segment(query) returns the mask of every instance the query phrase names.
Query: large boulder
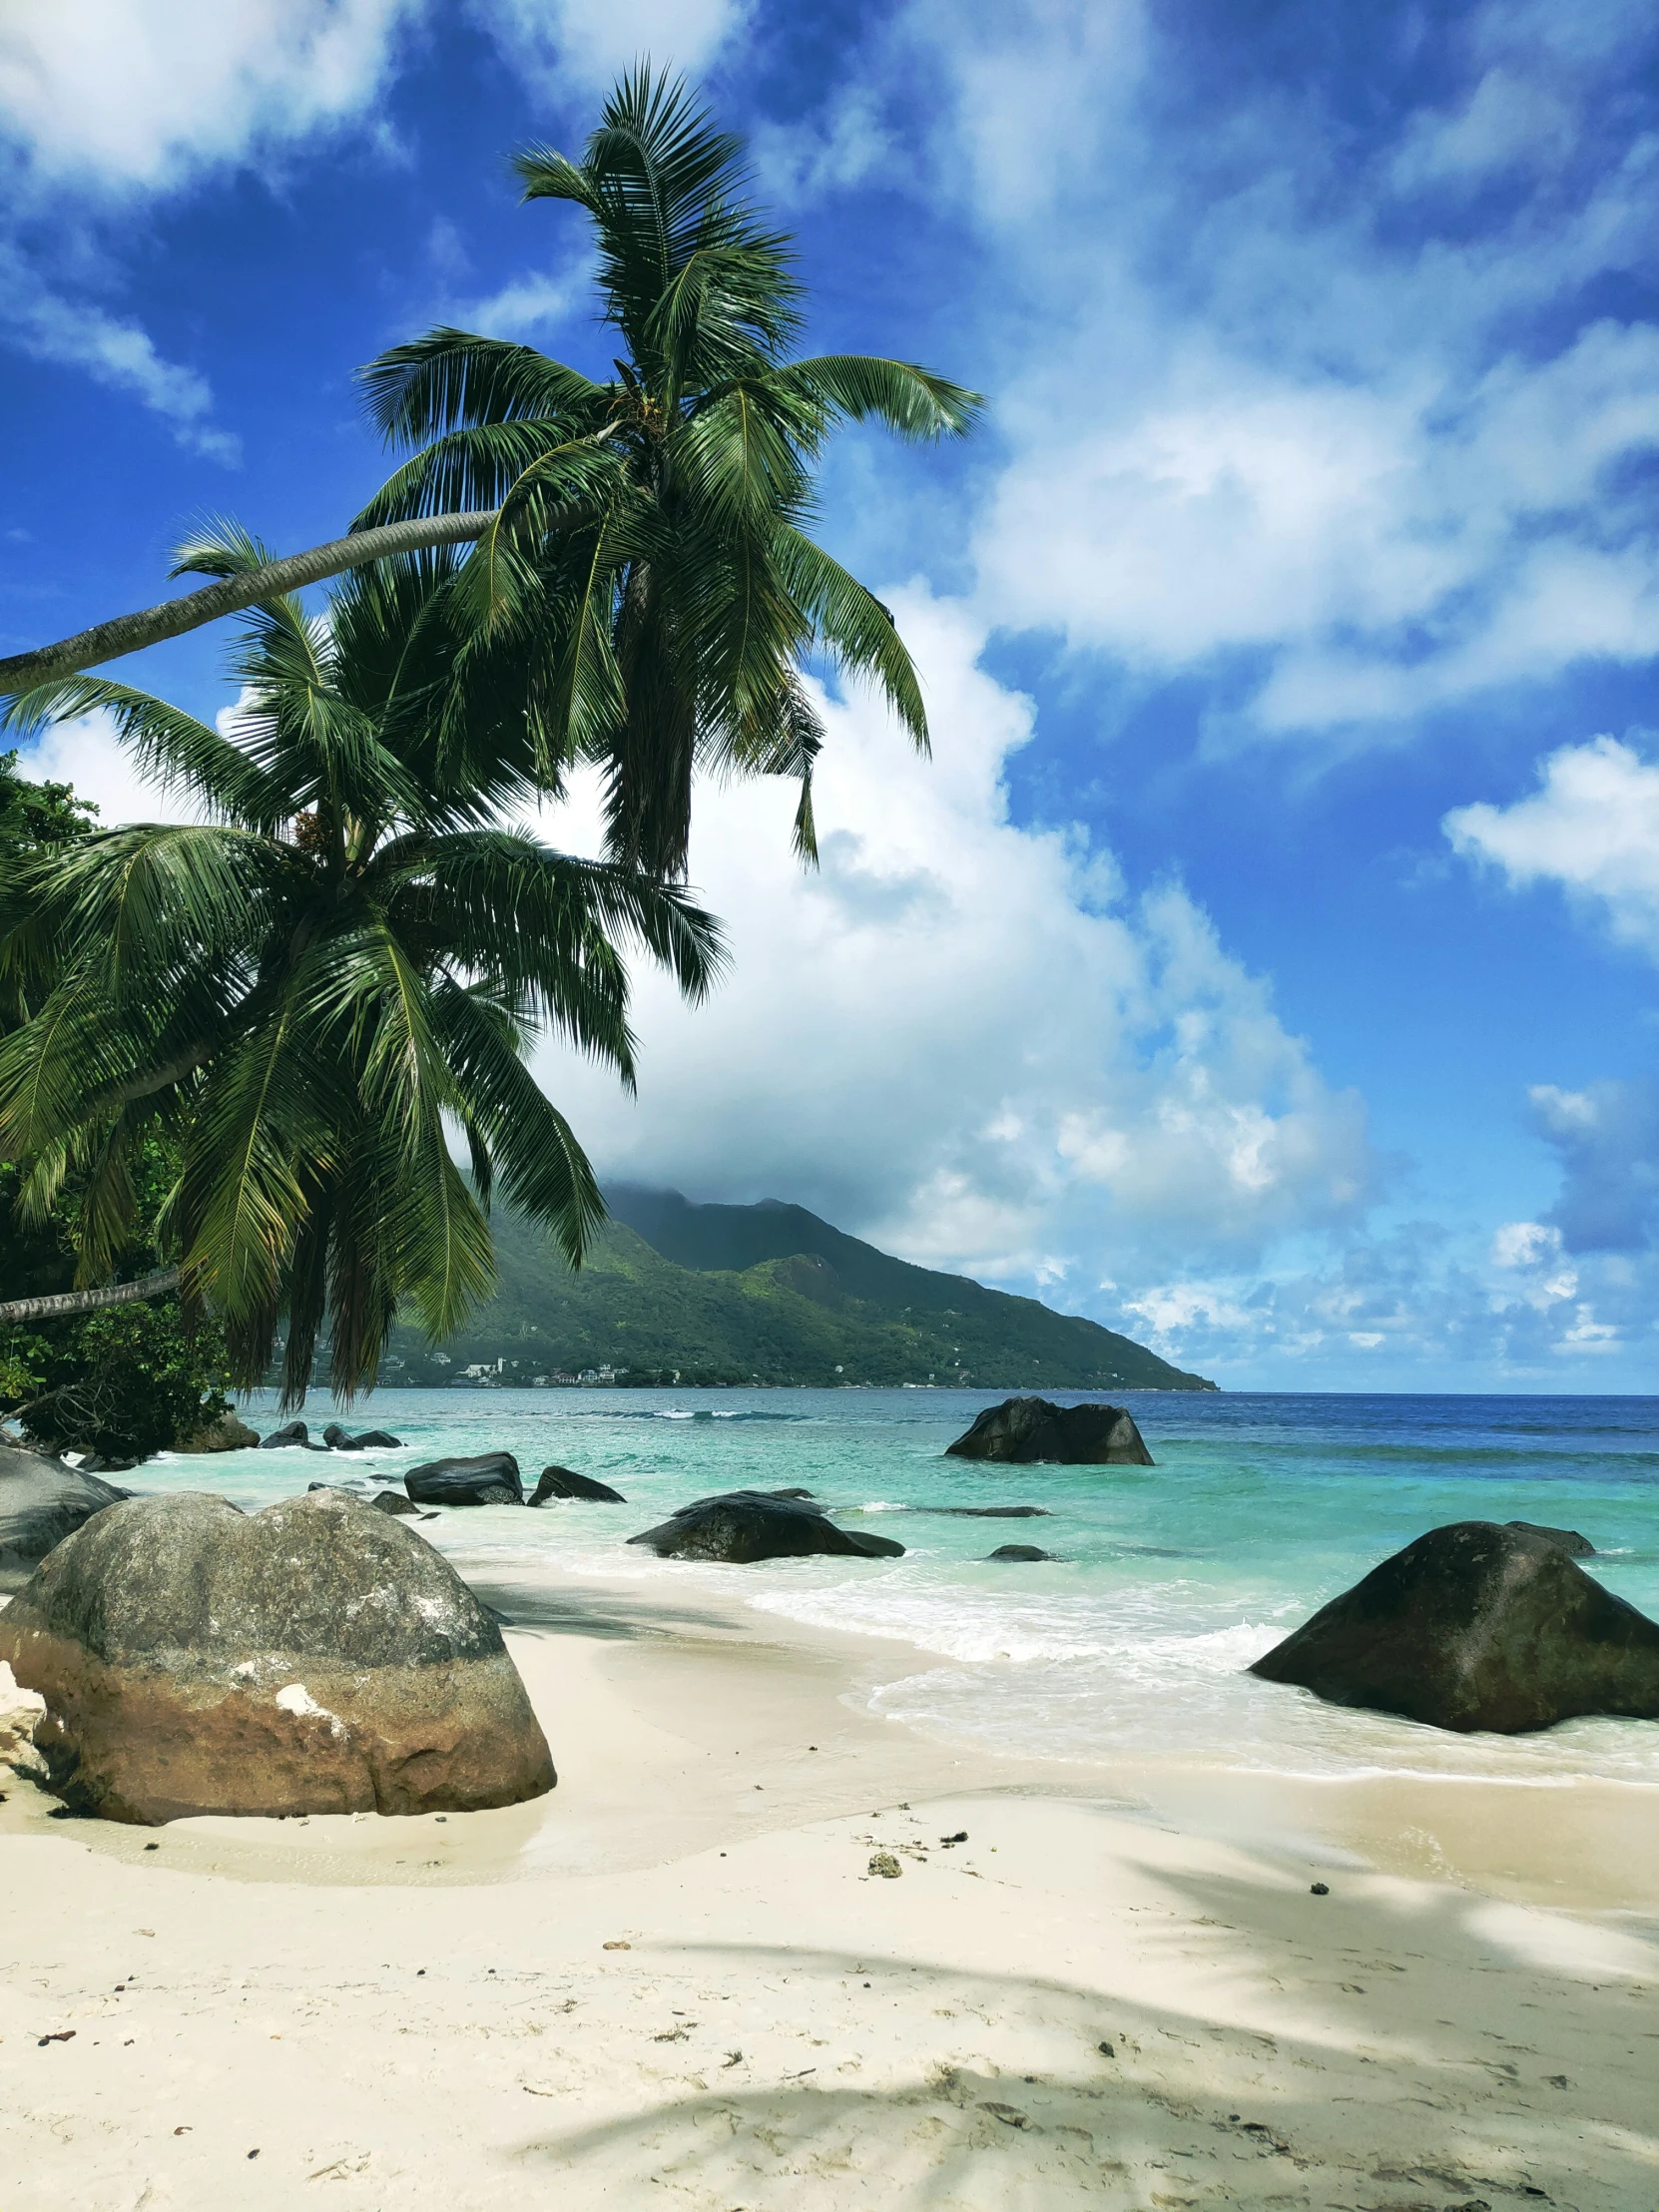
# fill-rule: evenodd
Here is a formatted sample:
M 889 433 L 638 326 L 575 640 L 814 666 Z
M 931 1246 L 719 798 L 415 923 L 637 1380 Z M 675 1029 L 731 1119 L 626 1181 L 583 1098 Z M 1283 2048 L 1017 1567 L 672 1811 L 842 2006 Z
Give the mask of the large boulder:
M 574 1499 L 604 1502 L 626 1502 L 622 1494 L 602 1482 L 557 1465 L 549 1465 L 543 1469 L 534 1491 L 527 1501 L 533 1507 L 540 1507 L 553 1500 Z
M 415 1503 L 454 1506 L 503 1504 L 522 1505 L 525 1497 L 517 1459 L 509 1452 L 497 1452 L 467 1457 L 444 1457 L 408 1470 L 404 1477 L 406 1493 Z
M 341 1451 L 357 1451 L 374 1448 L 395 1448 L 400 1446 L 400 1439 L 390 1432 L 378 1429 L 371 1429 L 352 1435 L 338 1422 L 328 1424 L 323 1430 L 323 1442 L 329 1449 Z
M 1155 1464 L 1129 1411 L 1100 1401 L 1066 1407 L 1037 1396 L 1015 1396 L 982 1410 L 965 1433 L 946 1448 L 949 1455 L 1005 1462 L 1054 1462 L 1066 1464 Z
M 1466 1520 L 1431 1530 L 1385 1561 L 1256 1662 L 1251 1671 L 1269 1680 L 1300 1685 L 1336 1703 L 1390 1712 L 1448 1730 L 1514 1733 L 1542 1729 L 1573 1716 L 1594 1714 L 1659 1719 L 1659 1626 L 1581 1569 L 1547 1533 Z
M 1053 1555 L 1036 1546 L 1023 1544 L 1006 1544 L 996 1548 L 986 1558 L 992 1562 L 1039 1562 L 1051 1560 Z
M 176 1442 L 175 1449 L 188 1454 L 205 1454 L 258 1446 L 261 1440 L 256 1432 L 233 1411 L 227 1410 L 211 1420 L 203 1423 Z
M 1521 1520 L 1513 1520 L 1506 1524 L 1511 1528 L 1532 1533 L 1552 1542 L 1570 1557 L 1579 1558 L 1594 1556 L 1596 1547 L 1579 1532 Z
M 133 1493 L 57 1458 L 0 1443 L 0 1568 L 30 1568 L 96 1513 Z
M 261 1448 L 271 1449 L 304 1447 L 308 1442 L 308 1428 L 303 1420 L 295 1419 L 277 1428 L 261 1440 Z
M 756 1490 L 740 1490 L 695 1501 L 678 1509 L 668 1520 L 629 1539 L 629 1543 L 652 1548 L 658 1556 L 749 1563 L 769 1558 L 822 1553 L 889 1557 L 902 1555 L 905 1546 L 887 1537 L 841 1529 L 817 1505 Z
M 512 1805 L 554 1787 L 547 1743 L 493 1619 L 439 1553 L 394 1519 L 332 1491 L 318 1491 L 245 1515 L 225 1499 L 191 1491 L 114 1505 L 57 1547 L 0 1617 L 0 1656 L 48 1708 L 34 1735 L 56 1787 L 78 1811 L 149 1825 L 198 1814 L 422 1813 Z

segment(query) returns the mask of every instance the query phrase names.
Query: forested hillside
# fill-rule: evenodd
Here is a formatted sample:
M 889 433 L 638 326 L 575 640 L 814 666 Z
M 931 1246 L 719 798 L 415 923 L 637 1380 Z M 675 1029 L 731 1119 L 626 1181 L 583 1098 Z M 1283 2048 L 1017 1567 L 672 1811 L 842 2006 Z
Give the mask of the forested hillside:
M 770 1202 L 754 1206 L 696 1206 L 674 1193 L 618 1188 L 607 1194 L 613 1218 L 584 1269 L 573 1275 L 543 1238 L 508 1213 L 495 1217 L 501 1290 L 441 1360 L 429 1353 L 414 1330 L 397 1329 L 387 1383 L 448 1382 L 487 1363 L 506 1383 L 624 1369 L 623 1381 L 795 1384 L 970 1382 L 979 1386 L 1196 1389 L 1215 1386 L 1096 1324 L 958 1277 L 910 1266 L 842 1233 L 804 1209 Z

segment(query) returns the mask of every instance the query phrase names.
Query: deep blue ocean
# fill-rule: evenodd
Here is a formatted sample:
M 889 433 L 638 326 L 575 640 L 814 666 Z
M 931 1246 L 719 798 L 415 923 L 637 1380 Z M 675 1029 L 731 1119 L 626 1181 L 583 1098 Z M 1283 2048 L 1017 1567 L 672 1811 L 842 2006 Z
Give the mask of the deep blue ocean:
M 944 1447 L 996 1393 L 940 1390 L 378 1390 L 348 1423 L 396 1431 L 402 1448 L 352 1457 L 258 1451 L 153 1461 L 132 1478 L 141 1487 L 210 1487 L 253 1506 L 325 1478 L 377 1487 L 437 1453 L 509 1448 L 530 1482 L 551 1461 L 594 1475 L 623 1492 L 628 1504 L 461 1510 L 419 1525 L 469 1572 L 503 1580 L 626 1576 L 688 1597 L 700 1590 L 800 1621 L 899 1639 L 917 1648 L 916 1667 L 882 1682 L 873 1709 L 956 1738 L 1090 1762 L 1192 1760 L 1316 1775 L 1389 1771 L 1544 1778 L 1591 1774 L 1659 1782 L 1659 1722 L 1578 1721 L 1530 1738 L 1453 1738 L 1403 1722 L 1340 1710 L 1242 1671 L 1312 1611 L 1425 1528 L 1461 1518 L 1522 1519 L 1577 1528 L 1598 1547 L 1589 1571 L 1659 1618 L 1659 1398 L 1133 1393 L 1128 1399 L 1157 1463 L 1147 1468 L 996 1467 L 944 1458 Z M 624 1541 L 684 1501 L 724 1488 L 806 1485 L 839 1517 L 903 1541 L 901 1560 L 794 1559 L 741 1568 L 659 1561 Z M 1050 1517 L 1012 1522 L 935 1516 L 920 1507 L 1038 1503 Z M 1041 1564 L 988 1563 L 986 1553 L 1007 1541 L 1036 1543 L 1057 1557 Z M 270 1400 L 247 1409 L 262 1431 L 276 1423 Z M 306 1409 L 314 1433 L 333 1415 L 324 1398 Z

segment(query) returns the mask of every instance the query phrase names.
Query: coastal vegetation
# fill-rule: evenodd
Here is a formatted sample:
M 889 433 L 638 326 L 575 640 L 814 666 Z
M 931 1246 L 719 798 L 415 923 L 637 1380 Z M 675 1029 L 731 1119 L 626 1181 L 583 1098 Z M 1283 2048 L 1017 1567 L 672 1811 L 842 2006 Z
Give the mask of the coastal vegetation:
M 813 857 L 812 769 L 823 739 L 805 678 L 816 664 L 872 681 L 918 747 L 928 738 L 917 676 L 886 609 L 810 536 L 815 468 L 835 426 L 867 418 L 921 440 L 968 428 L 977 397 L 918 365 L 857 355 L 797 356 L 805 303 L 791 243 L 746 200 L 742 142 L 715 128 L 681 81 L 642 66 L 619 84 L 579 162 L 539 147 L 516 158 L 526 198 L 574 203 L 592 224 L 602 316 L 622 350 L 604 381 L 521 346 L 446 327 L 387 351 L 363 372 L 370 415 L 405 459 L 343 540 L 282 563 L 236 525 L 213 525 L 182 548 L 175 572 L 214 579 L 190 598 L 0 664 L 13 729 L 102 714 L 148 770 L 196 803 L 197 824 L 91 830 L 6 861 L 0 888 L 0 980 L 13 1014 L 0 1048 L 0 1155 L 15 1173 L 19 1224 L 68 1228 L 76 1287 L 0 1306 L 13 1327 L 169 1296 L 222 1327 L 228 1376 L 240 1387 L 266 1377 L 280 1333 L 283 1403 L 302 1399 L 322 1332 L 337 1395 L 368 1387 L 399 1310 L 434 1344 L 452 1337 L 494 1282 L 487 1208 L 496 1189 L 579 1264 L 603 1209 L 578 1138 L 528 1075 L 525 1052 L 549 1028 L 633 1078 L 624 949 L 663 961 L 695 1000 L 720 960 L 718 928 L 684 890 L 696 775 L 784 775 L 800 783 L 795 842 Z M 220 730 L 87 669 L 240 608 L 239 705 Z M 597 769 L 605 796 L 607 858 L 576 861 L 511 825 L 582 768 Z M 178 1170 L 149 1220 L 148 1272 L 133 1274 L 140 1158 L 160 1144 Z M 343 573 L 325 619 L 308 616 L 293 590 Z
M 187 1325 L 177 1294 L 56 1318 L 51 1311 L 75 1281 L 78 1233 L 89 1186 L 85 1169 L 68 1165 L 49 1215 L 28 1203 L 17 1167 L 0 1163 L 0 1285 L 35 1316 L 13 1324 L 0 1339 L 0 1412 L 19 1415 L 30 1436 L 49 1446 L 78 1448 L 112 1461 L 144 1458 L 224 1410 L 229 1377 L 222 1331 L 204 1316 Z M 97 810 L 62 783 L 37 783 L 18 775 L 16 753 L 0 757 L 0 885 L 24 884 L 40 864 L 58 859 L 97 828 Z M 178 1170 L 177 1151 L 157 1116 L 139 1125 L 131 1161 L 134 1208 L 114 1266 L 128 1277 L 154 1269 L 157 1216 Z M 26 944 L 12 943 L 13 957 L 0 973 L 0 1045 L 30 1017 L 32 999 L 47 987 L 49 974 L 36 939 L 32 961 Z
M 11 871 L 4 949 L 32 957 L 50 988 L 0 1047 L 0 1138 L 22 1172 L 25 1217 L 49 1217 L 71 1167 L 82 1172 L 77 1241 L 80 1280 L 101 1281 L 121 1259 L 137 1214 L 136 1162 L 158 1121 L 177 1146 L 178 1175 L 154 1219 L 188 1302 L 223 1321 L 232 1379 L 242 1387 L 263 1381 L 284 1322 L 283 1402 L 302 1398 L 325 1321 L 333 1390 L 343 1398 L 372 1383 L 384 1339 L 400 1303 L 435 1341 L 451 1334 L 494 1282 L 486 1207 L 495 1187 L 578 1263 L 603 1209 L 586 1155 L 523 1063 L 527 1045 L 544 1025 L 633 1078 L 622 941 L 661 961 L 696 999 L 720 960 L 717 927 L 684 890 L 621 864 L 569 858 L 501 821 L 536 794 L 521 705 L 451 723 L 430 711 L 454 638 L 431 613 L 441 576 L 380 569 L 353 572 L 322 622 L 284 598 L 244 617 L 240 705 L 224 733 L 141 691 L 86 675 L 33 694 L 36 715 L 107 714 L 147 768 L 200 802 L 200 824 L 134 826 L 78 838 Z M 259 565 L 261 548 L 230 528 L 204 537 L 185 556 L 196 569 L 229 574 Z M 449 1128 L 465 1138 L 471 1181 L 450 1156 Z

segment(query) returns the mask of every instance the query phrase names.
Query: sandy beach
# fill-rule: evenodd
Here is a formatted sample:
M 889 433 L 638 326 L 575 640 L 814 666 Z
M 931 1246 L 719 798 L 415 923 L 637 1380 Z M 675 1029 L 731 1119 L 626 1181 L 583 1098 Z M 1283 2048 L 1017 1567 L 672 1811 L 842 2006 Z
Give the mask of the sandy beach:
M 1659 1792 L 1633 1784 L 1314 1783 L 1005 1761 L 868 1716 L 862 1694 L 918 1655 L 619 1583 L 490 1588 L 561 1770 L 555 1794 L 519 1809 L 444 1820 L 186 1821 L 157 1832 L 49 1818 L 50 1799 L 9 1776 L 0 1817 L 0 2102 L 7 2115 L 4 2208 L 368 2207 L 671 2204 L 723 2212 L 798 2205 L 1439 2208 L 1530 2203 L 1636 2212 L 1659 2198 Z M 869 1874 L 875 1852 L 897 1859 L 897 1880 Z

